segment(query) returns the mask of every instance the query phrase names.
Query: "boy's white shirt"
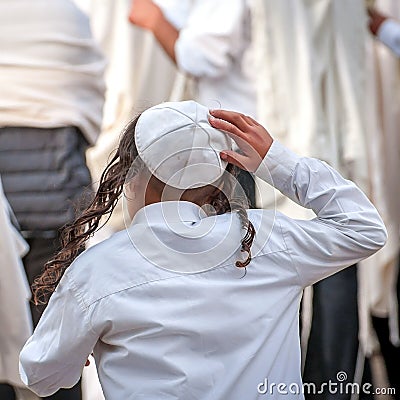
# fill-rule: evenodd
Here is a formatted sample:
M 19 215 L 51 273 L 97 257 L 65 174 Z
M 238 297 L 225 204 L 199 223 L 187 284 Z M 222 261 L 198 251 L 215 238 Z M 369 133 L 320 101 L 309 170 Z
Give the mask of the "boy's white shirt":
M 87 357 L 93 350 L 106 399 L 224 399 L 235 400 L 264 398 L 266 389 L 271 398 L 303 398 L 302 394 L 290 393 L 289 388 L 301 387 L 298 312 L 303 288 L 367 257 L 383 246 L 386 240 L 386 230 L 376 210 L 363 193 L 351 182 L 344 179 L 326 164 L 318 160 L 298 157 L 275 140 L 256 175 L 270 183 L 297 203 L 312 209 L 318 216 L 312 220 L 294 220 L 271 210 L 249 210 L 248 214 L 257 232 L 252 249 L 253 257 L 246 274 L 234 265 L 241 253 L 219 254 L 217 245 L 226 232 L 232 232 L 230 237 L 237 248 L 242 234 L 237 216 L 226 215 L 204 218 L 198 206 L 187 202 L 155 203 L 139 211 L 130 227 L 86 251 L 68 268 L 35 331 L 21 352 L 20 370 L 23 381 L 40 396 L 49 396 L 61 387 L 70 387 L 78 381 Z M 209 262 L 211 256 L 221 263 L 200 272 L 184 273 L 172 271 L 197 262 L 195 254 L 204 250 L 204 263 Z M 190 227 L 196 228 L 213 220 L 212 228 L 196 240 L 190 240 L 186 234 Z M 286 385 L 286 395 L 276 387 L 281 383 Z M 176 251 L 159 251 L 166 246 Z

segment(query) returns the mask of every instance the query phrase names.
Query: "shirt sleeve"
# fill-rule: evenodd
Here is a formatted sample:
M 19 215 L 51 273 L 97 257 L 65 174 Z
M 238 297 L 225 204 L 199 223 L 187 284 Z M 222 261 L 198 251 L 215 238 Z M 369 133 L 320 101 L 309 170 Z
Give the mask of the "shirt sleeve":
M 49 303 L 36 328 L 31 338 L 27 341 L 20 354 L 20 373 L 22 381 L 34 392 L 41 397 L 50 396 L 61 388 L 69 388 L 75 385 L 80 378 L 85 363 L 99 337 L 91 328 L 87 309 L 74 287 L 73 283 L 65 274 L 51 297 Z
M 387 46 L 394 52 L 397 57 L 400 57 L 400 23 L 392 19 L 388 19 L 383 22 L 378 31 L 377 36 L 379 40 Z
M 164 16 L 176 29 L 181 30 L 185 26 L 188 16 L 190 13 L 191 1 L 181 0 L 153 0 L 153 2 L 159 6 Z
M 196 2 L 191 11 L 186 24 L 181 30 L 178 38 L 175 44 L 175 50 L 176 60 L 179 68 L 185 72 L 195 77 L 208 77 L 213 78 L 222 76 L 228 72 L 231 66 L 232 61 L 241 50 L 237 43 L 242 43 L 244 26 L 243 20 L 247 8 L 244 0 L 202 0 Z
M 376 209 L 358 187 L 352 182 L 345 179 L 336 171 L 324 162 L 316 159 L 299 157 L 275 140 L 256 173 L 258 177 L 271 184 L 283 194 L 302 206 L 313 210 L 318 217 L 311 220 L 296 220 L 283 216 L 276 221 L 281 225 L 284 240 L 303 287 L 310 285 L 328 276 L 373 254 L 385 244 L 387 236 L 385 227 Z

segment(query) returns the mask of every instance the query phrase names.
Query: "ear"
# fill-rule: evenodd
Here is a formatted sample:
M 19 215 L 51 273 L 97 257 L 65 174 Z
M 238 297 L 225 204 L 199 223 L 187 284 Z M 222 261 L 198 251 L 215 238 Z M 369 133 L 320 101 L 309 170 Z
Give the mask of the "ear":
M 128 201 L 129 200 L 134 200 L 136 197 L 136 189 L 137 183 L 135 177 L 131 179 L 124 185 L 124 194 Z

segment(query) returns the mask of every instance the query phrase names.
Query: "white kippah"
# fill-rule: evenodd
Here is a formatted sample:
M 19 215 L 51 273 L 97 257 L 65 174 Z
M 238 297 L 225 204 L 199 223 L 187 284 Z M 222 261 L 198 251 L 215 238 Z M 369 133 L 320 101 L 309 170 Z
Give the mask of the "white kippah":
M 195 188 L 205 186 L 214 182 L 221 177 L 228 163 L 220 159 L 220 150 L 232 150 L 232 141 L 227 134 L 212 127 L 208 121 L 208 109 L 192 100 L 183 102 L 166 102 L 148 109 L 139 117 L 135 131 L 135 139 L 139 155 L 153 175 L 170 186 L 182 189 Z

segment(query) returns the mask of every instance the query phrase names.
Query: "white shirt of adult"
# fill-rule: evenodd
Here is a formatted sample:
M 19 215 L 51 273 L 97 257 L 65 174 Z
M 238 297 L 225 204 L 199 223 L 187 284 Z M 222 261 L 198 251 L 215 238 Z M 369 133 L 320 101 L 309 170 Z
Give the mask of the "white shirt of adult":
M 105 61 L 97 45 L 93 39 L 88 18 L 71 0 L 1 0 L 0 5 L 0 34 L 1 40 L 0 63 L 0 127 L 7 126 L 49 128 L 68 126 L 76 126 L 82 131 L 89 143 L 94 144 L 100 131 L 105 88 L 103 78 Z
M 271 210 L 249 210 L 248 214 L 257 232 L 253 248 L 253 258 L 246 273 L 233 265 L 240 255 L 239 244 L 243 233 L 236 213 L 204 218 L 198 205 L 186 202 L 157 203 L 144 207 L 137 213 L 128 229 L 91 248 L 78 257 L 65 273 L 33 335 L 26 344 L 20 355 L 20 371 L 23 381 L 40 396 L 49 396 L 61 387 L 70 387 L 78 381 L 88 355 L 93 351 L 105 397 L 110 400 L 133 399 L 158 399 L 247 400 L 267 398 L 304 398 L 301 387 L 298 312 L 303 288 L 367 257 L 382 247 L 386 240 L 385 228 L 376 210 L 363 193 L 351 182 L 346 180 L 326 164 L 318 160 L 299 157 L 275 141 L 256 173 L 299 204 L 313 210 L 317 216 L 314 220 L 294 220 Z
M 176 61 L 179 69 L 195 79 L 197 92 L 195 96 L 198 102 L 212 108 L 222 108 L 244 113 L 256 117 L 256 97 L 254 60 L 252 60 L 251 21 L 250 8 L 247 0 L 179 0 L 179 4 L 173 0 L 155 0 L 168 20 L 180 31 L 179 36 L 175 44 Z

